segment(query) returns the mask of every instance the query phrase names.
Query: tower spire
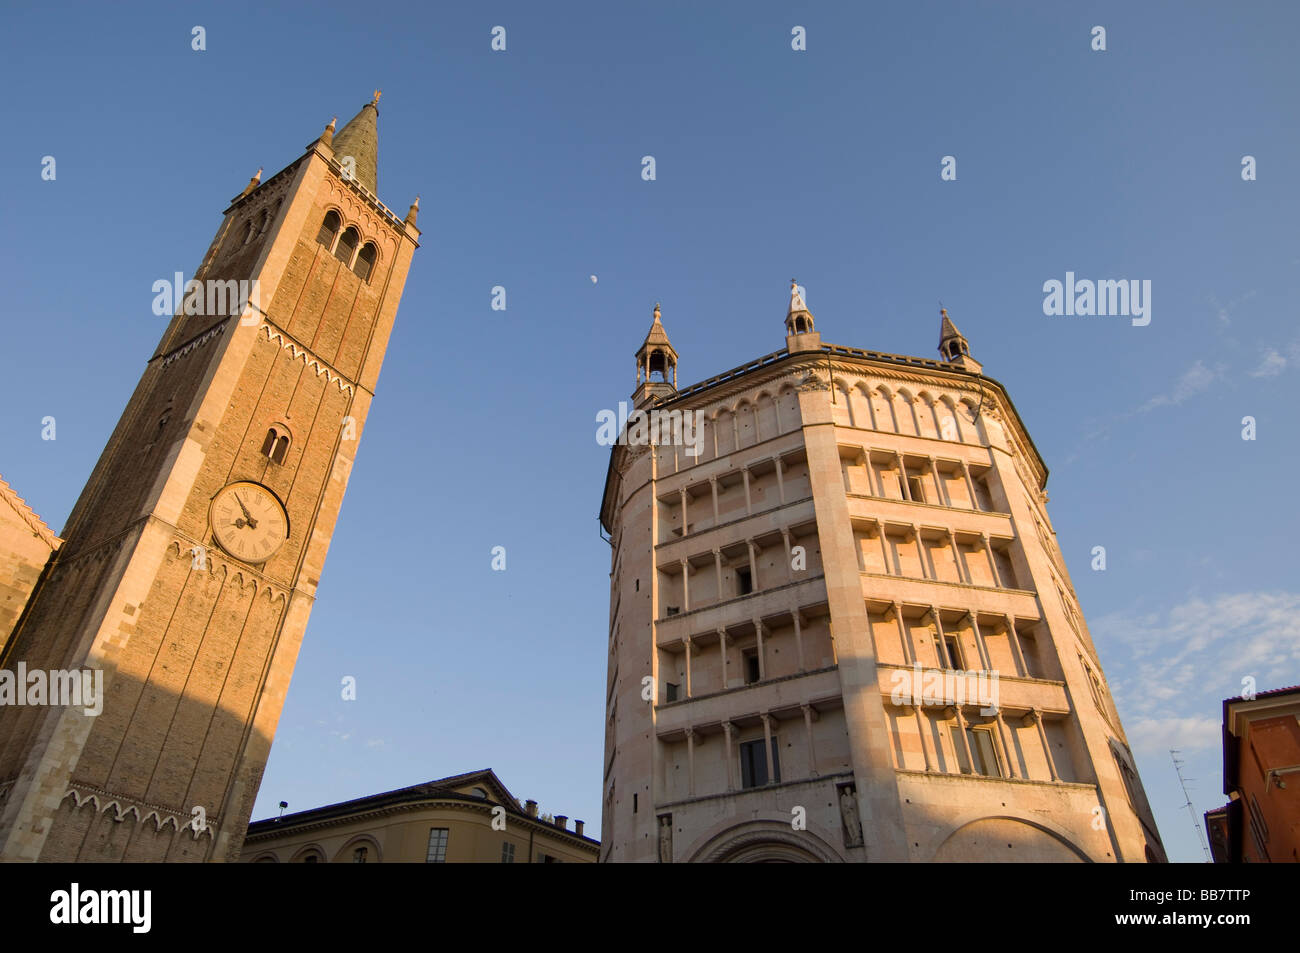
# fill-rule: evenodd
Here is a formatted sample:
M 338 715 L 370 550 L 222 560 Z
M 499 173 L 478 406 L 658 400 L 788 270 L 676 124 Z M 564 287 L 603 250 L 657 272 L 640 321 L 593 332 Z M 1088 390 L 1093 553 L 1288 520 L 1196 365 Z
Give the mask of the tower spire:
M 968 341 L 951 320 L 946 309 L 941 306 L 940 310 L 941 316 L 940 341 L 938 349 L 944 360 L 959 364 L 963 368 L 977 372 L 981 370 L 981 365 L 971 357 Z
M 671 343 L 661 322 L 660 304 L 655 302 L 652 324 L 637 354 L 637 388 L 633 396 L 635 406 L 640 407 L 655 399 L 676 394 L 676 368 L 678 355 Z
M 379 90 L 375 90 L 374 96 L 333 138 L 332 148 L 339 163 L 350 170 L 357 182 L 373 194 L 377 194 L 377 127 Z
M 790 302 L 785 320 L 787 349 L 790 353 L 820 349 L 821 344 L 820 335 L 815 329 L 815 319 L 807 307 L 796 279 L 791 279 Z

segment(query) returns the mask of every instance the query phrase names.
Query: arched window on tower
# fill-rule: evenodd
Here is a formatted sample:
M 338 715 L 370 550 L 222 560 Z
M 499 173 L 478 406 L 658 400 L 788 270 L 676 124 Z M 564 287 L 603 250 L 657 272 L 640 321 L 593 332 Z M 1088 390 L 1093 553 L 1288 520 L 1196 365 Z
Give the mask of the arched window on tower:
M 651 353 L 648 364 L 648 381 L 653 381 L 666 382 L 667 366 L 666 358 L 664 352 L 660 350 L 656 350 Z
M 350 268 L 360 237 L 356 227 L 349 226 L 342 234 L 334 251 L 335 257 L 346 266 Z
M 353 267 L 355 274 L 364 281 L 368 281 L 372 272 L 377 254 L 376 247 L 373 243 L 367 242 L 362 248 Z
M 317 237 L 317 241 L 331 251 L 333 250 L 334 242 L 341 224 L 340 216 L 336 211 L 330 210 L 324 219 Z
M 291 441 L 287 428 L 278 425 L 269 428 L 260 452 L 276 464 L 284 464 Z

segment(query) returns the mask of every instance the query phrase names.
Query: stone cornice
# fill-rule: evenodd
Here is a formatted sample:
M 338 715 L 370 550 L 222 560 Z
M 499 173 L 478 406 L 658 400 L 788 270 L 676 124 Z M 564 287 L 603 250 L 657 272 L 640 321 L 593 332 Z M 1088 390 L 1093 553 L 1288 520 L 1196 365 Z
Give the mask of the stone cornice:
M 52 549 L 56 549 L 61 545 L 62 541 L 27 504 L 1 476 L 0 479 L 0 499 L 7 503 L 32 530 L 39 537 Z

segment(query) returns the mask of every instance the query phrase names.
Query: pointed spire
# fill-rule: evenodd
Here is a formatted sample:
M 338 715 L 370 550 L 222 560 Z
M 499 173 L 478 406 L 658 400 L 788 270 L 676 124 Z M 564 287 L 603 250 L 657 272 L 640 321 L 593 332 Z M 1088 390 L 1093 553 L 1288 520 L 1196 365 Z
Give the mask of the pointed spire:
M 938 349 L 943 359 L 978 372 L 982 366 L 971 357 L 968 341 L 956 327 L 950 318 L 946 309 L 941 306 L 941 317 L 940 340 Z
M 642 347 L 653 344 L 667 345 L 670 350 L 673 349 L 661 321 L 660 304 L 656 302 L 653 312 L 653 319 L 651 327 L 643 343 Z
M 373 194 L 377 193 L 377 107 L 380 91 L 376 90 L 373 100 L 366 104 L 333 138 L 333 148 L 337 161 L 346 168 L 351 168 L 357 182 Z M 347 157 L 351 157 L 351 163 L 343 162 Z
M 633 396 L 635 405 L 639 407 L 650 400 L 676 393 L 676 368 L 678 356 L 669 339 L 661 322 L 660 305 L 656 303 L 653 312 L 653 322 L 636 356 L 637 364 L 637 389 Z M 656 380 L 651 376 L 657 374 L 660 378 Z
M 797 350 L 816 349 L 820 347 L 820 336 L 816 334 L 814 317 L 808 309 L 796 280 L 791 278 L 790 302 L 785 322 L 787 337 L 787 349 L 793 351 Z
M 418 194 L 409 209 L 405 219 L 405 223 L 415 226 L 417 223 L 417 218 L 419 207 L 420 198 Z
M 807 307 L 800 292 L 796 279 L 791 279 L 791 298 L 788 315 L 792 315 L 801 312 L 808 313 Z
M 236 199 L 237 200 L 246 196 L 256 189 L 260 184 L 261 177 L 263 169 L 259 168 L 244 189 Z
M 336 129 L 337 117 L 333 117 L 325 128 L 321 136 L 319 141 L 328 146 L 332 146 Z

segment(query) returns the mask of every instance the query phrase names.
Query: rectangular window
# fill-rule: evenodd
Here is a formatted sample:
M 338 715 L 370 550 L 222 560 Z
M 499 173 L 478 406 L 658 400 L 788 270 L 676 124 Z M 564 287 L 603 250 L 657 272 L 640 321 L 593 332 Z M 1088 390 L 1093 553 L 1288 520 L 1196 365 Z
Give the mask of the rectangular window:
M 740 744 L 742 787 L 747 788 L 757 787 L 769 783 L 767 772 L 767 762 L 762 738 Z M 771 748 L 773 771 L 772 783 L 780 783 L 779 750 L 777 738 L 773 735 Z
M 445 828 L 434 828 L 430 830 L 426 859 L 426 863 L 445 863 L 449 831 Z
M 919 502 L 925 502 L 924 494 L 920 477 L 910 476 L 907 479 L 909 493 L 912 501 Z
M 742 656 L 744 671 L 745 683 L 750 684 L 757 683 L 760 679 L 760 670 L 759 661 L 756 648 L 744 650 Z
M 972 773 L 967 758 L 965 748 L 963 744 L 961 731 L 956 724 L 951 724 L 949 728 L 950 739 L 960 774 L 966 774 Z
M 949 635 L 945 635 L 944 641 L 947 657 L 948 667 L 953 670 L 963 670 L 963 663 L 958 640 L 955 636 Z
M 745 595 L 753 592 L 752 578 L 750 570 L 745 568 L 740 568 L 736 569 L 737 595 Z
M 980 726 L 967 729 L 972 755 L 976 763 L 977 773 L 990 777 L 1003 777 L 991 728 Z
M 672 683 L 665 683 L 666 695 L 666 702 L 675 702 L 678 698 L 679 685 Z
M 501 860 L 502 863 L 514 863 L 515 859 L 515 844 L 508 842 L 503 842 Z

